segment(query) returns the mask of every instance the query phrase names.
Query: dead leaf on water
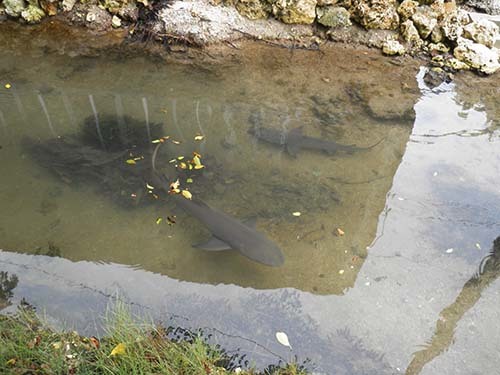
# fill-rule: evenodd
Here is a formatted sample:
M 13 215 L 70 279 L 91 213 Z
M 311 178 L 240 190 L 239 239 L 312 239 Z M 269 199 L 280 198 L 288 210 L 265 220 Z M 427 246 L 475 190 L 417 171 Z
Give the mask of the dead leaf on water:
M 279 343 L 290 348 L 291 350 L 291 345 L 290 345 L 288 337 L 286 333 L 282 332 L 276 332 L 276 338 Z
M 146 182 L 146 187 L 151 190 L 154 190 L 154 187 L 150 185 L 147 183 Z
M 194 169 L 198 170 L 204 168 L 204 165 L 196 165 L 195 164 Z
M 182 142 L 175 140 L 171 140 L 171 142 L 177 145 L 178 145 Z
M 300 212 L 296 211 L 298 212 L 293 212 L 292 215 L 296 217 L 297 217 L 301 216 L 301 212 Z
M 156 220 L 156 224 L 159 225 L 161 223 L 163 219 L 160 217 L 159 216 Z
M 132 165 L 133 165 L 137 164 L 135 160 L 133 159 L 130 159 L 126 160 L 126 163 Z
M 194 140 L 199 141 L 203 140 L 204 138 L 204 136 L 202 135 L 196 135 L 194 138 Z
M 337 235 L 340 236 L 342 236 L 346 233 L 340 228 L 336 228 Z
M 187 190 L 182 190 L 182 195 L 187 199 L 191 200 L 192 198 L 192 194 Z
M 193 183 L 193 179 L 191 178 L 187 178 L 186 181 L 186 183 Z
M 179 161 L 184 159 L 186 157 L 182 156 L 178 156 L 177 159 L 178 161 L 179 159 Z

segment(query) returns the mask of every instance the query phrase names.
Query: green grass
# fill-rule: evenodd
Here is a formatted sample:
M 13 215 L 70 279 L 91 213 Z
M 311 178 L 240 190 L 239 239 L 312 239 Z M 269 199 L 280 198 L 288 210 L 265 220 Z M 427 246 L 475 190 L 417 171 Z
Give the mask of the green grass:
M 123 305 L 118 304 L 105 315 L 106 335 L 101 340 L 91 337 L 82 336 L 75 332 L 57 332 L 43 324 L 32 308 L 22 308 L 14 315 L 0 317 L 0 373 L 13 374 L 147 374 L 197 375 L 212 374 L 214 375 L 235 374 L 234 370 L 223 368 L 229 362 L 228 358 L 222 351 L 206 344 L 200 334 L 190 334 L 188 340 L 180 341 L 173 341 L 168 338 L 166 328 L 146 322 L 138 322 Z M 296 364 L 289 365 L 264 372 L 265 374 L 282 375 L 294 375 L 305 374 Z M 240 371 L 241 375 L 260 374 L 253 370 Z

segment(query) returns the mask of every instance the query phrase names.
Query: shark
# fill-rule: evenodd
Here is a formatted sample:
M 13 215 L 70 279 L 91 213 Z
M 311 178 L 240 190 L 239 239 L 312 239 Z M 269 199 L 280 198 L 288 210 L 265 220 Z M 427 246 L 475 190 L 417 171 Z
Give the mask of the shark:
M 284 264 L 285 258 L 280 248 L 263 234 L 255 229 L 256 219 L 248 220 L 244 222 L 238 220 L 223 212 L 211 207 L 200 199 L 195 196 L 188 200 L 180 194 L 169 194 L 175 200 L 176 204 L 207 227 L 213 236 L 206 242 L 193 245 L 196 248 L 208 251 L 218 251 L 235 250 L 244 256 L 256 262 L 271 266 L 278 267 Z M 168 185 L 170 181 L 168 177 L 157 170 L 155 164 L 156 155 L 160 145 L 158 145 L 153 154 L 152 159 L 152 167 L 151 182 L 153 186 L 158 187 L 169 193 Z
M 298 127 L 288 131 L 282 131 L 275 129 L 256 126 L 252 126 L 247 132 L 258 139 L 268 143 L 282 146 L 291 157 L 296 157 L 301 150 L 304 149 L 327 152 L 330 155 L 335 155 L 338 151 L 351 154 L 360 151 L 368 150 L 379 144 L 382 140 L 368 147 L 359 147 L 355 145 L 345 145 L 333 141 L 316 138 L 304 135 L 303 132 L 303 127 Z

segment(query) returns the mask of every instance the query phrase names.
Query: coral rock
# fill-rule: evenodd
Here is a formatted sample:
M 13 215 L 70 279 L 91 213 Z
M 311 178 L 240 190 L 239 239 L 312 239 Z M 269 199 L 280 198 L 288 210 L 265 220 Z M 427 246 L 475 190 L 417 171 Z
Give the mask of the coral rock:
M 388 40 L 384 42 L 382 49 L 383 53 L 387 55 L 402 55 L 405 53 L 405 49 L 403 45 L 401 45 L 398 41 L 394 40 Z
M 473 40 L 474 42 L 482 44 L 488 47 L 493 47 L 497 38 L 499 31 L 499 27 L 494 23 L 485 19 L 480 19 L 469 24 L 464 27 L 464 36 L 465 38 Z
M 499 57 L 499 50 L 495 48 L 489 48 L 482 44 L 471 42 L 473 41 L 463 38 L 459 38 L 457 42 L 458 46 L 454 50 L 454 57 L 485 74 L 492 74 L 500 68 Z
M 334 28 L 351 26 L 352 24 L 350 20 L 350 14 L 345 8 L 332 6 L 328 6 L 324 7 L 318 7 L 316 10 L 318 18 L 318 23 L 319 23 L 325 26 Z
M 317 3 L 316 0 L 277 0 L 272 6 L 272 10 L 275 17 L 288 24 L 309 24 L 313 23 L 316 17 L 316 7 Z

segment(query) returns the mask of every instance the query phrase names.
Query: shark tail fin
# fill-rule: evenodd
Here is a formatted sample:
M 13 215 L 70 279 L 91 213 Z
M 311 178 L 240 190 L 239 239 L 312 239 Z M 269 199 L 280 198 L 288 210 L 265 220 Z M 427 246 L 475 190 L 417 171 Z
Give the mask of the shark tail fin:
M 230 250 L 231 248 L 228 244 L 214 236 L 212 236 L 209 240 L 203 243 L 201 243 L 193 245 L 193 247 L 204 250 L 209 251 L 219 251 Z

